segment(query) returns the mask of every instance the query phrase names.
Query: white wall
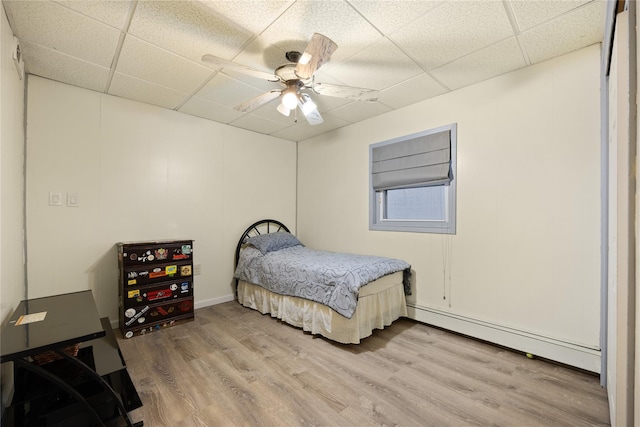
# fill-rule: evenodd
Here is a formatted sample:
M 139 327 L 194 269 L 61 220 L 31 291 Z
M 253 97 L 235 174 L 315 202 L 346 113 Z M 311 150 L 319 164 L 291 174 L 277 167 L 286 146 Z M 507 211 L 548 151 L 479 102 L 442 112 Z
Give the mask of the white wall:
M 24 201 L 24 133 L 23 128 L 24 106 L 24 81 L 20 80 L 11 58 L 13 35 L 3 8 L 0 20 L 0 189 L 0 321 L 3 326 L 7 322 L 20 300 L 24 298 L 25 280 L 23 259 Z M 13 377 L 11 364 L 3 364 L 1 376 L 2 380 L 2 407 L 7 404 L 11 394 Z
M 118 269 L 115 243 L 121 241 L 174 238 L 194 239 L 194 264 L 201 264 L 201 274 L 194 277 L 195 301 L 196 308 L 233 299 L 233 256 L 237 240 L 246 226 L 263 217 L 276 217 L 289 224 L 295 221 L 296 144 L 183 114 L 30 76 L 28 85 L 27 170 L 28 298 L 92 289 L 101 315 L 117 321 Z M 49 206 L 49 192 L 62 192 L 64 206 Z M 78 193 L 79 207 L 66 207 L 67 193 Z
M 298 206 L 298 235 L 307 246 L 322 249 L 374 254 L 402 258 L 412 264 L 415 276 L 415 290 L 409 299 L 414 317 L 430 320 L 450 318 L 452 328 L 461 322 L 494 331 L 480 337 L 493 340 L 491 333 L 508 333 L 517 340 L 524 336 L 530 341 L 512 345 L 545 357 L 561 359 L 556 350 L 543 347 L 548 341 L 588 361 L 560 360 L 599 372 L 600 266 L 600 157 L 599 44 L 582 50 L 365 121 L 299 143 Z M 456 122 L 458 126 L 457 234 L 453 236 L 419 233 L 368 231 L 369 144 Z M 460 331 L 473 334 L 473 328 Z

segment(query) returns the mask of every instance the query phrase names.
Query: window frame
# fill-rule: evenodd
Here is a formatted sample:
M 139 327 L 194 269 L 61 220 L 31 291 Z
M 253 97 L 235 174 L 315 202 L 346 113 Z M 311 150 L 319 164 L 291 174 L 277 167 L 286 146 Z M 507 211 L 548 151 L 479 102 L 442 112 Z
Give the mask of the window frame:
M 415 232 L 445 234 L 456 234 L 457 157 L 457 122 L 448 125 L 377 143 L 369 145 L 369 229 L 373 231 L 386 231 Z M 430 220 L 392 220 L 381 217 L 382 208 L 378 201 L 385 190 L 377 191 L 373 190 L 372 175 L 372 153 L 374 147 L 397 143 L 447 130 L 450 131 L 451 145 L 451 170 L 452 178 L 449 184 L 439 184 L 445 187 L 445 200 L 448 217 L 446 221 Z

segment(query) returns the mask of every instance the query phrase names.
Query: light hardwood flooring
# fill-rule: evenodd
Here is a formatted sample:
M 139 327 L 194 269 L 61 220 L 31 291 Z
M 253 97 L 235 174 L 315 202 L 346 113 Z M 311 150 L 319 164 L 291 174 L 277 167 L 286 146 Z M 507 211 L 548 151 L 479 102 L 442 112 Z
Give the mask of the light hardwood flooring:
M 342 345 L 314 336 L 233 302 L 196 310 L 195 321 L 119 342 L 130 373 L 144 406 L 130 413 L 134 421 L 143 420 L 146 426 L 419 426 L 573 426 L 610 425 L 606 393 L 595 375 L 537 359 L 528 359 L 522 354 L 405 319 L 400 319 L 386 329 L 377 331 L 358 345 Z

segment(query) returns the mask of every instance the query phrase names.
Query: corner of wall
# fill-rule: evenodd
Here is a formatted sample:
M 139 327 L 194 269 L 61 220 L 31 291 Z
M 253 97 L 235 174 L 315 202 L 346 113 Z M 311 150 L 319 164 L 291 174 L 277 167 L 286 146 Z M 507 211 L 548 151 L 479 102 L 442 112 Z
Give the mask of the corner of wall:
M 24 296 L 25 277 L 24 258 L 24 166 L 24 148 L 25 144 L 24 131 L 24 80 L 18 76 L 11 54 L 14 44 L 13 34 L 3 7 L 0 19 L 0 180 L 0 217 L 2 226 L 0 230 L 0 321 L 5 324 L 19 302 Z M 2 411 L 10 403 L 13 392 L 13 372 L 10 364 L 3 364 L 1 377 L 2 385 Z

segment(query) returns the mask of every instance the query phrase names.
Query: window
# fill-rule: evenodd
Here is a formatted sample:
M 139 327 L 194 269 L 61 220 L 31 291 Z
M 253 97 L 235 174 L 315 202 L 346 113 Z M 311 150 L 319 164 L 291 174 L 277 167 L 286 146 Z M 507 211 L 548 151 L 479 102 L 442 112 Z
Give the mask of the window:
M 423 232 L 455 234 L 456 178 L 456 144 L 457 140 L 456 123 L 446 126 L 375 144 L 370 146 L 370 230 Z

